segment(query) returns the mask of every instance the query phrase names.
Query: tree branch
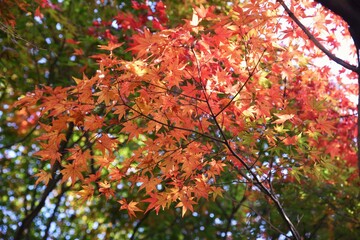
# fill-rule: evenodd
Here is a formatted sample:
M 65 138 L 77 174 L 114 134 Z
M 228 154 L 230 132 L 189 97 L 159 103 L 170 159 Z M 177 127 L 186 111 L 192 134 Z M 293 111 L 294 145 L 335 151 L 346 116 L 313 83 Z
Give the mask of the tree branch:
M 310 32 L 301 22 L 287 6 L 283 1 L 284 0 L 277 0 L 283 7 L 284 9 L 292 20 L 300 27 L 307 36 L 322 52 L 326 54 L 329 58 L 345 68 L 360 74 L 360 70 L 359 67 L 350 64 L 339 58 L 332 53 L 323 46 Z
M 36 207 L 21 221 L 21 225 L 18 228 L 15 235 L 14 240 L 18 240 L 23 239 L 23 237 L 26 231 L 30 226 L 35 217 L 36 217 L 44 206 L 46 200 L 50 193 L 54 190 L 57 185 L 57 183 L 61 180 L 62 176 L 61 174 L 57 174 L 57 171 L 61 166 L 59 162 L 56 162 L 53 167 L 52 172 L 52 179 L 50 180 L 43 193 L 41 199 Z M 68 130 L 66 134 L 66 140 L 61 142 L 59 149 L 59 153 L 64 153 L 68 142 L 73 132 L 74 124 L 70 123 Z
M 259 189 L 262 192 L 266 195 L 269 196 L 275 205 L 281 217 L 287 225 L 292 234 L 296 240 L 301 240 L 300 234 L 298 232 L 295 226 L 289 218 L 286 213 L 282 205 L 276 195 L 267 188 L 265 186 L 261 181 L 256 173 L 252 170 L 252 166 L 249 166 L 244 159 L 237 154 L 231 146 L 223 130 L 220 125 L 212 108 L 210 104 L 209 98 L 206 93 L 206 89 L 203 84 L 202 81 L 201 66 L 193 47 L 192 52 L 194 56 L 200 81 L 204 94 L 207 106 L 210 112 L 210 114 L 218 129 L 223 140 L 225 146 L 235 158 L 241 162 L 247 171 L 250 175 L 253 181 L 252 181 Z M 261 60 L 266 50 L 266 48 L 260 57 Z M 233 166 L 231 162 L 228 163 Z M 233 168 L 237 170 L 236 166 Z M 243 176 L 245 175 L 238 172 Z M 250 178 L 246 178 L 247 180 Z
M 45 191 L 44 191 L 41 199 L 37 206 L 33 209 L 33 211 L 28 214 L 21 222 L 21 224 L 18 228 L 15 235 L 14 240 L 18 240 L 23 239 L 23 237 L 26 231 L 30 226 L 34 218 L 37 216 L 44 205 L 47 198 L 50 193 L 56 186 L 58 182 L 61 179 L 62 175 L 58 175 L 52 179 L 48 184 L 46 187 Z
M 20 143 L 24 141 L 29 137 L 31 136 L 31 135 L 36 129 L 38 125 L 37 123 L 25 136 L 20 139 L 19 139 L 14 142 L 4 146 L 0 147 L 0 150 L 4 149 L 8 149 L 14 145 Z
M 247 199 L 246 194 L 245 195 L 246 191 L 247 190 L 245 190 L 244 194 L 241 200 L 237 202 L 237 204 L 231 208 L 233 209 L 232 210 L 230 215 L 227 219 L 227 224 L 224 232 L 225 234 L 223 238 L 225 240 L 227 239 L 227 232 L 229 231 L 231 224 L 231 222 L 234 217 L 236 213 Z
M 349 26 L 349 30 L 353 39 L 357 50 L 358 66 L 355 66 L 348 63 L 337 57 L 325 48 L 309 31 L 296 17 L 282 0 L 277 0 L 284 8 L 290 17 L 304 32 L 315 45 L 329 57 L 329 58 L 345 68 L 358 73 L 358 90 L 359 94 L 358 98 L 357 111 L 360 112 L 360 57 L 359 53 L 360 43 L 360 30 L 359 26 L 360 22 L 360 6 L 359 2 L 351 0 L 345 0 L 341 1 L 335 0 L 316 0 L 320 3 L 325 7 L 343 18 L 347 22 Z M 357 138 L 357 143 L 358 173 L 360 177 L 360 121 L 358 116 L 357 125 L 358 129 Z
M 287 237 L 286 233 L 283 232 L 271 223 L 270 220 L 267 219 L 259 213 L 253 208 L 250 206 L 245 206 L 247 207 L 253 212 L 266 222 L 270 227 L 271 228 L 280 234 L 281 234 Z
M 65 184 L 62 184 L 61 187 L 61 191 L 57 198 L 56 204 L 51 216 L 48 221 L 46 225 L 45 235 L 44 235 L 43 239 L 46 240 L 48 239 L 50 228 L 53 221 L 57 213 L 57 211 L 60 205 L 61 201 L 62 198 L 65 193 L 65 192 L 69 189 L 65 187 Z
M 185 131 L 193 133 L 201 136 L 215 141 L 218 142 L 224 143 L 224 141 L 215 137 L 193 130 L 186 128 L 174 126 L 169 124 L 170 123 L 165 123 L 151 117 L 146 115 L 130 106 L 131 105 L 126 104 L 124 99 L 122 99 L 124 106 L 125 106 L 133 111 L 137 113 L 141 116 L 151 121 L 153 121 L 161 125 L 171 128 Z
M 148 217 L 150 213 L 150 211 L 149 211 L 145 213 L 142 218 L 138 221 L 133 230 L 133 232 L 130 238 L 130 240 L 134 240 L 135 238 L 135 236 L 137 232 L 140 227 L 140 226 L 143 222 Z
M 261 56 L 251 72 L 249 72 L 249 76 L 248 77 L 244 83 L 239 89 L 236 93 L 225 106 L 221 109 L 220 110 L 215 116 L 216 117 L 224 111 L 234 100 L 241 92 L 249 81 L 253 75 L 254 75 L 258 65 L 259 65 L 261 58 Z M 265 49 L 263 53 L 264 54 L 265 53 Z

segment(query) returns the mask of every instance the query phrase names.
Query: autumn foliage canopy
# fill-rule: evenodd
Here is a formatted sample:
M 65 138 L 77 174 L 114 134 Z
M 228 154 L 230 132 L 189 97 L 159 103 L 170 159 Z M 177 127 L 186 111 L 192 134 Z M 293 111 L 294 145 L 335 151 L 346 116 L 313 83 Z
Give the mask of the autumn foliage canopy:
M 230 9 L 229 15 L 217 14 L 214 8 L 195 7 L 192 19 L 181 26 L 152 33 L 146 28 L 134 35 L 128 49 L 136 56 L 130 62 L 119 58 L 112 52 L 123 43 L 110 42 L 105 46 L 99 46 L 105 53 L 95 56 L 100 67 L 95 76 L 74 79 L 75 85 L 67 88 L 42 86 L 19 101 L 17 105 L 23 107 L 37 106 L 41 119 L 40 124 L 45 133 L 38 138 L 43 148 L 35 154 L 53 166 L 57 164 L 61 165 L 62 181 L 83 181 L 83 189 L 79 192 L 84 200 L 93 195 L 96 186 L 107 199 L 113 195 L 113 185 L 130 182 L 136 191 L 143 192 L 144 198 L 142 202 L 148 203 L 147 210 L 166 208 L 173 202 L 183 208 L 183 214 L 201 198 L 221 195 L 222 190 L 214 184 L 224 171 L 232 172 L 235 180 L 252 182 L 258 184 L 265 179 L 289 181 L 298 173 L 291 170 L 294 165 L 309 166 L 321 161 L 341 159 L 353 165 L 356 160 L 352 139 L 356 136 L 353 118 L 344 115 L 355 111 L 354 106 L 346 97 L 347 92 L 338 86 L 338 82 L 329 81 L 330 69 L 317 69 L 308 63 L 320 53 L 310 44 L 299 43 L 287 45 L 302 36 L 302 32 L 284 28 L 277 18 L 277 4 L 257 2 Z M 141 139 L 142 145 L 127 159 L 116 158 L 120 145 L 135 138 Z M 126 209 L 135 217 L 135 211 L 142 211 L 135 202 L 120 199 L 121 207 Z M 47 184 L 51 177 L 50 172 L 43 171 L 36 175 Z M 77 133 L 79 139 L 68 139 L 69 131 Z M 84 135 L 89 135 L 89 142 L 82 141 Z M 72 141 L 71 147 L 62 145 Z
M 96 73 L 73 79 L 73 85 L 65 87 L 41 85 L 14 104 L 37 120 L 43 133 L 36 138 L 41 147 L 35 156 L 50 165 L 35 174 L 38 182 L 49 183 L 60 173 L 62 182 L 80 183 L 81 187 L 76 189 L 80 201 L 101 197 L 113 199 L 117 190 L 127 185 L 137 196 L 136 200 L 125 196 L 116 199 L 121 210 L 126 210 L 132 218 L 152 210 L 156 212 L 173 207 L 181 207 L 183 216 L 194 209 L 201 199 L 213 200 L 223 195 L 223 175 L 234 184 L 245 183 L 247 197 L 255 199 L 265 195 L 287 221 L 273 184 L 302 183 L 303 177 L 332 184 L 337 181 L 327 169 L 336 167 L 351 168 L 356 167 L 356 105 L 348 97 L 357 94 L 355 85 L 345 79 L 356 80 L 356 73 L 341 69 L 336 73 L 328 66 L 318 67 L 316 60 L 324 56 L 289 17 L 277 1 L 247 1 L 241 4 L 233 4 L 223 11 L 215 6 L 194 5 L 192 17 L 176 27 L 168 28 L 164 3 L 156 3 L 156 14 L 148 27 L 129 13 L 114 18 L 118 27 L 133 31 L 126 42 L 120 42 L 109 32 L 104 35 L 108 43 L 98 46 L 102 53 L 91 56 L 99 64 Z M 292 1 L 291 8 L 295 15 L 307 20 L 305 9 L 312 9 L 316 19 L 310 29 L 323 43 L 336 51 L 340 46 L 334 36 L 340 28 L 344 36 L 348 36 L 346 25 L 340 18 L 319 7 L 312 1 Z M 126 157 L 122 152 L 123 145 L 136 143 L 136 149 Z M 122 58 L 116 53 L 120 50 L 129 52 L 133 58 Z M 146 5 L 133 1 L 134 8 L 146 10 Z M 289 230 L 296 237 L 296 230 L 288 221 Z M 96 23 L 89 34 L 95 34 Z

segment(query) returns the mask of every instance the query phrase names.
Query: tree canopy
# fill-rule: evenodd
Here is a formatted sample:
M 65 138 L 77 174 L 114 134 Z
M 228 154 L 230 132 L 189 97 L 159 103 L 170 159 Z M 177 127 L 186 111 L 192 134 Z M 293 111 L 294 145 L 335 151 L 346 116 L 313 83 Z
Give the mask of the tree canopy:
M 358 32 L 355 18 L 346 6 L 353 6 L 355 13 L 358 5 L 349 0 L 339 8 L 333 1 L 264 1 L 260 0 L 236 1 L 59 1 L 5 1 L 0 8 L 1 75 L 0 136 L 0 168 L 3 187 L 0 191 L 0 216 L 4 224 L 0 225 L 0 237 L 19 239 L 43 238 L 92 239 L 190 239 L 355 239 L 360 233 L 360 222 L 358 152 L 358 106 L 353 100 L 358 94 Z M 340 57 L 343 51 L 349 52 L 346 59 Z

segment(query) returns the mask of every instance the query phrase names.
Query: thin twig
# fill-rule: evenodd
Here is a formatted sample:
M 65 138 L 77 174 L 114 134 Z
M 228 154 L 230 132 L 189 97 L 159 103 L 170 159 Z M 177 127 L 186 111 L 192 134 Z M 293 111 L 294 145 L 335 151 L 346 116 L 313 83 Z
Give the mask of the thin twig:
M 248 208 L 262 219 L 268 224 L 269 224 L 270 228 L 274 229 L 274 230 L 283 235 L 287 237 L 288 238 L 289 238 L 286 233 L 283 232 L 271 223 L 270 220 L 268 220 L 259 213 L 256 210 L 249 206 L 247 206 L 243 205 Z
M 29 137 L 31 136 L 31 135 L 36 129 L 38 125 L 37 123 L 25 136 L 20 139 L 19 139 L 14 142 L 4 146 L 0 147 L 0 150 L 4 149 L 8 149 L 14 145 L 20 143 L 24 141 Z
M 234 217 L 236 213 L 247 199 L 246 193 L 246 189 L 241 200 L 237 202 L 238 203 L 234 206 L 233 207 L 230 215 L 227 219 L 227 224 L 224 233 L 225 233 L 223 238 L 224 240 L 227 239 L 227 232 L 229 231 L 231 224 L 231 222 Z
M 163 126 L 165 126 L 171 128 L 185 131 L 190 132 L 215 141 L 219 142 L 224 143 L 224 141 L 215 137 L 190 129 L 176 126 L 172 125 L 171 124 L 162 122 L 149 116 L 142 113 L 141 111 L 137 110 L 129 105 L 125 103 L 125 100 L 121 98 L 123 101 L 124 106 L 137 113 L 141 116 L 151 121 L 153 121 Z
M 259 65 L 261 59 L 266 50 L 267 49 L 265 49 L 262 54 L 258 61 L 251 72 L 250 72 L 248 77 L 244 83 L 237 92 L 223 108 L 216 114 L 215 113 L 215 117 L 216 117 L 226 109 L 234 100 L 241 92 L 249 81 L 254 74 L 256 70 L 258 65 Z
M 258 176 L 246 162 L 243 158 L 239 156 L 231 146 L 224 132 L 216 118 L 216 116 L 210 104 L 209 98 L 206 93 L 206 89 L 203 84 L 202 81 L 201 67 L 195 51 L 193 46 L 191 49 L 194 56 L 197 67 L 199 81 L 202 87 L 207 106 L 214 121 L 223 139 L 224 144 L 230 152 L 237 160 L 241 162 L 250 175 L 253 180 L 253 182 L 265 195 L 269 196 L 275 205 L 280 215 L 287 225 L 292 234 L 296 240 L 300 240 L 301 238 L 295 226 L 289 218 L 282 205 L 276 195 L 267 188 L 264 185 L 261 181 Z M 248 180 L 251 179 L 240 171 L 238 172 Z M 261 59 L 266 50 L 263 53 L 260 58 Z M 231 162 L 229 162 L 232 166 Z M 236 169 L 238 168 L 233 168 Z
M 144 221 L 149 216 L 150 212 L 151 211 L 149 211 L 145 213 L 142 218 L 138 221 L 133 230 L 133 232 L 130 238 L 130 240 L 134 240 L 137 232 L 141 225 Z

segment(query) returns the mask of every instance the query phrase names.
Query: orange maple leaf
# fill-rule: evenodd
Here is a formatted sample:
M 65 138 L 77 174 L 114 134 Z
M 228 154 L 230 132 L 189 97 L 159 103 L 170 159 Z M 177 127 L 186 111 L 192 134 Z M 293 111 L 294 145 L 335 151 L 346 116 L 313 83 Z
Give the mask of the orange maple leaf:
M 105 195 L 106 199 L 109 199 L 110 196 L 115 196 L 115 193 L 113 189 L 111 189 L 111 186 L 109 182 L 107 181 L 103 181 L 105 182 L 99 182 L 99 187 L 100 185 L 99 192 Z
M 202 5 L 199 6 L 201 7 L 195 7 L 194 9 L 200 18 L 205 18 L 209 10 L 209 9 L 206 8 Z
M 78 49 L 74 49 L 74 55 L 79 56 L 85 55 L 84 54 L 84 53 L 82 49 L 80 48 Z
M 145 212 L 145 213 L 151 210 L 151 209 L 155 209 L 156 214 L 158 214 L 159 210 L 160 210 L 160 206 L 158 202 L 159 201 L 158 196 L 156 193 L 152 193 L 150 192 L 149 194 L 150 198 L 148 198 L 141 201 L 144 202 L 148 202 L 149 204 Z
M 36 186 L 39 182 L 44 182 L 45 185 L 47 185 L 50 180 L 51 178 L 52 180 L 52 176 L 51 173 L 47 172 L 44 170 L 39 170 L 41 171 L 33 176 L 39 177 L 38 178 L 35 183 Z
M 149 193 L 157 189 L 157 185 L 161 183 L 161 179 L 152 177 L 152 178 L 145 177 L 141 179 L 142 184 L 139 189 L 140 190 L 144 188 L 146 189 L 146 193 Z
M 294 145 L 296 144 L 298 140 L 298 136 L 296 135 L 291 137 L 290 136 L 285 138 L 283 141 L 285 145 Z
M 69 179 L 71 179 L 72 183 L 73 186 L 77 179 L 84 180 L 84 178 L 81 172 L 81 168 L 83 167 L 77 164 L 73 163 L 71 164 L 69 164 L 65 165 L 63 170 L 61 170 L 61 172 L 63 175 L 62 182 L 64 182 L 68 180 Z
M 111 138 L 106 134 L 102 134 L 101 137 L 98 138 L 96 142 L 95 147 L 96 148 L 102 152 L 104 154 L 105 154 L 105 150 L 112 151 L 114 146 L 115 147 L 118 143 L 119 142 L 115 139 Z
M 121 204 L 120 210 L 126 210 L 128 211 L 128 215 L 132 218 L 132 217 L 136 217 L 136 211 L 141 212 L 143 212 L 143 210 L 142 210 L 136 206 L 139 203 L 137 202 L 132 201 L 129 203 L 127 203 L 126 199 L 122 199 L 117 202 Z
M 102 50 L 105 50 L 112 51 L 117 48 L 118 48 L 124 44 L 122 43 L 114 43 L 110 41 L 108 44 L 109 45 L 98 45 L 98 48 Z
M 223 194 L 222 194 L 224 190 L 222 188 L 213 186 L 211 187 L 212 189 L 211 193 L 212 193 L 213 200 L 214 202 L 217 196 L 223 197 Z
M 84 129 L 87 130 L 93 131 L 98 129 L 102 127 L 104 119 L 99 116 L 89 115 L 84 118 Z
M 184 196 L 185 197 L 181 197 L 181 201 L 175 206 L 178 207 L 182 207 L 182 216 L 183 218 L 188 209 L 192 212 L 193 212 L 193 205 L 197 203 L 194 200 L 193 202 L 194 197 L 190 197 Z

